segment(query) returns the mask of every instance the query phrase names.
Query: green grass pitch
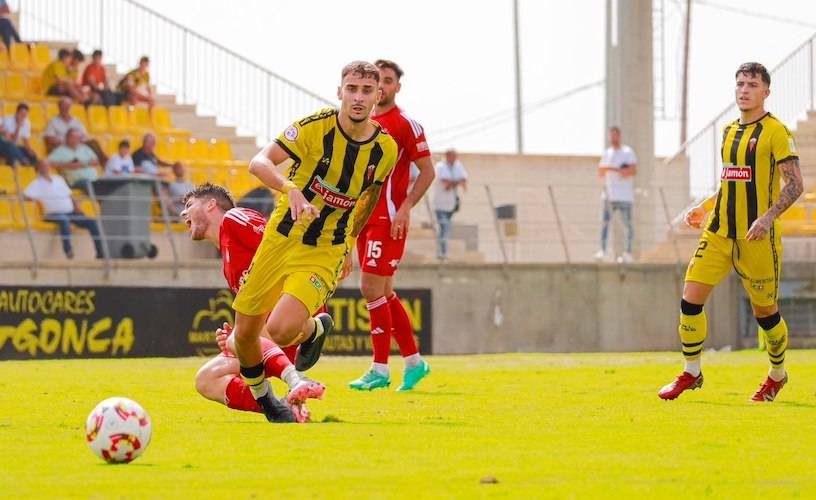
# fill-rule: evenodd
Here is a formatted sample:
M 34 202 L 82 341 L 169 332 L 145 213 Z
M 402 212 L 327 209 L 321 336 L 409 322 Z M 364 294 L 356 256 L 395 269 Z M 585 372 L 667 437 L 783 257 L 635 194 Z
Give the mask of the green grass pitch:
M 670 403 L 657 399 L 656 390 L 678 373 L 681 361 L 677 353 L 548 355 L 520 354 L 428 358 L 434 371 L 413 393 L 395 393 L 402 361 L 392 358 L 393 388 L 364 394 L 347 389 L 346 382 L 360 375 L 369 362 L 362 358 L 325 358 L 309 373 L 329 386 L 325 400 L 310 405 L 317 423 L 306 425 L 270 425 L 258 414 L 237 412 L 200 398 L 193 390 L 193 376 L 202 359 L 167 359 L 0 362 L 0 497 L 170 498 L 428 498 L 518 497 L 632 498 L 638 494 L 657 498 L 770 498 L 807 497 L 816 494 L 816 351 L 789 351 L 790 382 L 774 404 L 752 404 L 747 401 L 765 375 L 767 360 L 762 352 L 707 353 L 704 359 L 705 387 Z M 84 419 L 97 402 L 112 395 L 128 396 L 145 406 L 153 421 L 153 440 L 143 456 L 129 465 L 107 465 L 91 453 L 84 441 Z M 482 478 L 495 478 L 497 482 L 482 485 Z

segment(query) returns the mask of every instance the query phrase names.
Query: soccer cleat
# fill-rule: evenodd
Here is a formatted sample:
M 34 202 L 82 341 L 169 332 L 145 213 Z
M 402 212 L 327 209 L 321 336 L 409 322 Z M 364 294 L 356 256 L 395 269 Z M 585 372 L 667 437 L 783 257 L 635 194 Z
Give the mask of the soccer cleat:
M 274 396 L 270 390 L 266 395 L 256 400 L 268 421 L 272 423 L 293 423 L 297 421 L 295 414 L 292 409 L 284 400 L 280 400 Z
M 761 384 L 760 389 L 751 397 L 750 401 L 757 402 L 773 402 L 780 391 L 788 381 L 787 373 L 781 381 L 774 381 L 769 375 L 763 384 Z
M 676 399 L 680 394 L 686 390 L 694 390 L 703 386 L 703 374 L 695 376 L 687 372 L 684 372 L 673 381 L 659 390 L 658 395 L 661 399 L 668 400 Z
M 408 391 L 412 390 L 419 382 L 421 380 L 429 374 L 431 370 L 430 365 L 423 359 L 419 364 L 404 371 L 403 382 L 396 390 L 399 392 Z
M 300 402 L 293 404 L 291 404 L 291 408 L 294 414 L 297 423 L 307 423 L 311 422 L 311 412 L 307 408 L 305 402 Z
M 295 362 L 296 369 L 301 372 L 308 370 L 317 362 L 321 354 L 323 346 L 327 337 L 333 329 L 334 322 L 330 315 L 326 313 L 320 313 L 314 318 L 322 323 L 324 333 L 318 337 L 312 339 L 301 344 L 298 350 Z
M 349 383 L 349 387 L 356 390 L 366 390 L 370 391 L 374 389 L 389 387 L 391 382 L 389 376 L 383 375 L 378 373 L 372 368 L 363 375 L 360 378 Z
M 287 393 L 287 401 L 292 405 L 304 403 L 307 399 L 321 399 L 326 389 L 324 385 L 302 375 L 301 380 L 298 384 Z

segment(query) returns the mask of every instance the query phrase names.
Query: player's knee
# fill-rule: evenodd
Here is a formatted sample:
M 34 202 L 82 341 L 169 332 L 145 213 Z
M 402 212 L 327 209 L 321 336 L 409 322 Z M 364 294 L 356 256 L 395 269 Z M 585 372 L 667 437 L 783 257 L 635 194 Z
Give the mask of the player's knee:
M 778 307 L 775 303 L 769 306 L 760 306 L 752 304 L 753 313 L 758 322 L 762 326 L 764 322 L 772 321 L 776 318 L 780 318 Z M 780 321 L 776 319 L 776 324 Z
M 378 281 L 372 280 L 365 280 L 365 279 L 361 281 L 360 289 L 361 295 L 369 302 L 378 299 L 384 295 L 384 288 L 383 284 Z
M 273 323 L 271 322 L 267 323 L 265 327 L 266 332 L 274 343 L 280 346 L 289 346 L 296 338 L 300 334 L 301 324 L 295 324 L 291 322 L 278 321 Z
M 204 397 L 209 399 L 209 390 L 212 379 L 210 371 L 207 365 L 200 367 L 195 377 L 195 387 L 197 392 Z

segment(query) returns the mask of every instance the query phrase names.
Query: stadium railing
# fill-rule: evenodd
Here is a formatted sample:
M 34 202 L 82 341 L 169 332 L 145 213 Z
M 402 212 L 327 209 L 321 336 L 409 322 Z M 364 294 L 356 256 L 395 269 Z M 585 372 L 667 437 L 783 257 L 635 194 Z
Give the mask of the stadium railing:
M 201 109 L 233 124 L 243 133 L 250 133 L 266 143 L 292 122 L 292 117 L 308 115 L 320 108 L 334 105 L 332 101 L 312 92 L 169 18 L 130 0 L 12 0 L 10 5 L 19 12 L 21 37 L 26 40 L 51 41 L 78 41 L 80 48 L 87 50 L 99 48 L 104 50 L 106 61 L 115 63 L 122 69 L 132 69 L 142 55 L 151 56 L 151 76 L 154 82 L 178 95 L 180 104 L 197 104 Z

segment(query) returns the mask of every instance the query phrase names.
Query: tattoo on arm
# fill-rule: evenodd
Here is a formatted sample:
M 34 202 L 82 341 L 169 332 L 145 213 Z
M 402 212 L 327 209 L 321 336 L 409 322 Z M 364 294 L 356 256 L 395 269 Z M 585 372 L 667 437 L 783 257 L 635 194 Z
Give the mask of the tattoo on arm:
M 785 185 L 780 192 L 778 201 L 765 213 L 774 219 L 778 217 L 797 200 L 804 190 L 803 181 L 798 158 L 791 158 L 779 164 L 778 165 L 785 181 Z
M 358 201 L 357 206 L 353 215 L 354 218 L 352 222 L 351 235 L 356 238 L 361 232 L 377 204 L 382 186 L 378 184 L 373 184 L 364 191 Z

